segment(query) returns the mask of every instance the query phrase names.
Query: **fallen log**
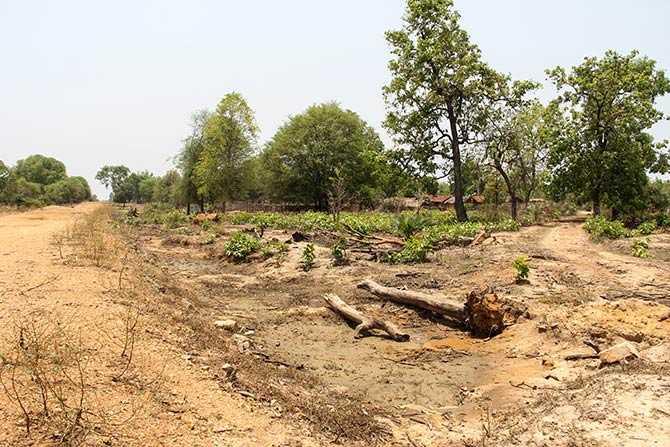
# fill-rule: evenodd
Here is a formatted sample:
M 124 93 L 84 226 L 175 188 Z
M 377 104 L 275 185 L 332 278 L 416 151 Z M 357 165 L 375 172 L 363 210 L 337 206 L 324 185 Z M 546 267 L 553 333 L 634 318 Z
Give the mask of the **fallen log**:
M 387 321 L 371 318 L 365 316 L 342 300 L 336 294 L 326 294 L 323 298 L 331 309 L 348 321 L 353 322 L 356 326 L 354 336 L 356 338 L 363 338 L 365 334 L 374 329 L 379 329 L 385 331 L 394 341 L 404 342 L 408 341 L 410 337 L 409 335 L 400 331 L 394 324 Z
M 427 310 L 439 315 L 446 317 L 467 328 L 476 336 L 490 337 L 501 333 L 506 325 L 505 320 L 508 313 L 494 292 L 488 288 L 470 292 L 465 303 L 418 292 L 385 287 L 371 280 L 366 280 L 358 284 L 358 288 L 366 290 L 376 296 L 391 301 Z

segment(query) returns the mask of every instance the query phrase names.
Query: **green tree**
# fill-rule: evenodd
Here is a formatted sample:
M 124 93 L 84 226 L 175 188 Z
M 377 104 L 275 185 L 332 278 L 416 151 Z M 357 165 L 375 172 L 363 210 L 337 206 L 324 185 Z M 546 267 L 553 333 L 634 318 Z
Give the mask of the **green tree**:
M 203 134 L 204 146 L 195 167 L 196 182 L 199 194 L 221 202 L 225 210 L 226 202 L 242 198 L 246 187 L 246 172 L 247 162 L 253 155 L 259 130 L 252 110 L 242 96 L 237 93 L 230 93 L 220 101 L 215 112 L 208 119 L 205 125 Z
M 17 176 L 23 178 L 29 182 L 41 185 L 48 185 L 66 178 L 66 170 L 63 163 L 53 158 L 40 155 L 32 155 L 24 159 L 18 161 L 14 169 Z
M 180 193 L 181 178 L 178 171 L 174 170 L 169 170 L 166 174 L 159 178 L 157 178 L 152 191 L 152 200 L 153 202 L 170 204 L 176 206 L 182 204 Z
M 454 8 L 452 0 L 408 0 L 404 26 L 401 30 L 386 32 L 386 38 L 391 46 L 392 58 L 389 65 L 393 80 L 383 89 L 388 111 L 385 125 L 418 171 L 434 173 L 440 177 L 451 175 L 457 216 L 459 221 L 467 220 L 463 197 L 464 193 L 462 166 L 463 152 L 473 151 L 487 120 L 487 114 L 491 104 L 497 98 L 500 85 L 506 83 L 506 78 L 497 73 L 482 61 L 479 48 L 471 42 L 467 32 L 460 25 L 460 16 Z
M 656 143 L 647 131 L 664 116 L 655 106 L 656 99 L 670 91 L 670 82 L 663 71 L 656 69 L 656 63 L 634 51 L 626 56 L 609 50 L 602 58 L 590 57 L 568 71 L 560 67 L 547 72 L 559 91 L 559 96 L 553 103 L 553 135 L 549 158 L 551 191 L 557 198 L 572 193 L 592 202 L 594 214 L 601 214 L 601 203 L 610 206 L 615 218 L 619 213 L 636 214 L 644 205 L 642 198 L 648 181 L 647 170 L 662 170 L 667 156 L 662 152 L 666 142 Z
M 47 203 L 63 204 L 70 203 L 79 203 L 90 199 L 91 195 L 89 186 L 86 180 L 82 177 L 69 177 L 46 186 L 44 190 L 44 198 Z
M 270 195 L 276 199 L 299 202 L 312 205 L 321 210 L 328 210 L 328 199 L 333 190 L 336 177 L 346 185 L 346 193 L 360 202 L 368 202 L 376 195 L 381 194 L 376 176 L 379 172 L 383 154 L 383 145 L 378 135 L 354 112 L 340 108 L 336 102 L 310 106 L 306 111 L 289 119 L 277 132 L 267 146 L 263 154 L 264 164 L 268 172 L 268 187 Z
M 2 200 L 2 195 L 9 181 L 10 175 L 10 170 L 0 159 L 0 200 Z
M 186 204 L 187 214 L 190 214 L 191 206 L 192 203 L 199 203 L 202 211 L 204 211 L 204 196 L 199 194 L 195 169 L 204 149 L 205 145 L 204 132 L 205 126 L 211 115 L 209 111 L 205 110 L 197 111 L 192 117 L 191 128 L 191 134 L 184 140 L 182 149 L 176 159 L 176 164 L 181 174 L 181 178 L 178 189 L 180 201 Z
M 130 174 L 130 170 L 125 166 L 120 165 L 118 166 L 103 166 L 97 173 L 95 178 L 107 188 L 112 188 L 111 200 L 120 203 L 125 203 L 131 200 L 129 196 L 129 192 L 125 186 L 126 181 Z
M 154 200 L 154 192 L 160 182 L 160 178 L 156 177 L 152 175 L 148 175 L 141 178 L 139 183 L 138 190 L 138 195 L 137 199 L 138 203 L 144 203 L 155 202 L 158 200 Z

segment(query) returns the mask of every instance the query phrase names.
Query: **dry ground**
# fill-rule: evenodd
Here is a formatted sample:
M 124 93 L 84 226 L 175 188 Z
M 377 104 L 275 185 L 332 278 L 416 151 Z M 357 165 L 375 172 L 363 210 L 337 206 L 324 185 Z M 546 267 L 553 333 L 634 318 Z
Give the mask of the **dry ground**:
M 100 268 L 72 257 L 67 246 L 63 258 L 51 237 L 66 229 L 79 214 L 94 212 L 101 205 L 87 204 L 72 208 L 52 207 L 35 212 L 0 216 L 0 326 L 6 349 L 16 343 L 16 327 L 26 321 L 59 321 L 80 337 L 92 359 L 86 374 L 87 399 L 93 408 L 103 407 L 109 415 L 103 422 L 91 416 L 87 445 L 289 445 L 368 444 L 422 446 L 564 445 L 587 446 L 664 446 L 670 439 L 669 364 L 640 361 L 600 369 L 598 359 L 566 361 L 566 355 L 587 349 L 584 340 L 607 347 L 624 338 L 640 348 L 669 349 L 670 319 L 662 320 L 670 303 L 670 270 L 667 234 L 651 237 L 652 259 L 633 258 L 623 244 L 592 244 L 577 222 L 563 222 L 527 228 L 518 233 L 496 235 L 497 243 L 471 248 L 448 248 L 436 253 L 430 263 L 413 266 L 389 266 L 360 258 L 341 268 L 330 265 L 327 246 L 317 237 L 317 266 L 305 273 L 298 266 L 302 243 L 292 244 L 284 261 L 256 259 L 244 264 L 232 264 L 221 257 L 223 236 L 210 245 L 202 245 L 203 236 L 193 227 L 175 244 L 174 232 L 146 226 L 116 242 L 126 248 L 120 266 Z M 354 286 L 367 277 L 387 285 L 463 299 L 468 291 L 482 285 L 494 286 L 498 294 L 527 309 L 527 316 L 495 339 L 476 339 L 427 313 L 378 301 Z M 322 294 L 334 292 L 367 314 L 389 319 L 412 335 L 408 343 L 397 343 L 380 336 L 353 340 L 353 330 L 323 306 Z M 0 445 L 39 445 L 54 442 L 62 428 L 48 426 L 27 438 L 20 413 L 0 392 Z M 126 357 L 120 357 L 129 307 L 142 309 L 134 358 L 123 380 L 113 380 L 125 369 Z M 532 257 L 530 284 L 516 285 L 510 262 L 521 253 Z M 214 326 L 214 320 L 235 319 L 235 334 Z M 289 233 L 267 230 L 265 238 L 290 239 Z M 233 378 L 224 364 L 231 363 L 237 372 Z

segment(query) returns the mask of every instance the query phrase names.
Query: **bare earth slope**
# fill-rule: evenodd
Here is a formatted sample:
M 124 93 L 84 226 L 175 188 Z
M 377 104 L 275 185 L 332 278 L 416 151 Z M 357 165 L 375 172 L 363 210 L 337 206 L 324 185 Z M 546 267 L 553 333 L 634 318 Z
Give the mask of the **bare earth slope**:
M 92 408 L 107 407 L 109 420 L 103 426 L 90 426 L 85 445 L 159 446 L 216 446 L 289 445 L 293 439 L 303 438 L 303 446 L 312 444 L 299 433 L 249 405 L 240 397 L 223 392 L 216 383 L 205 371 L 194 368 L 166 339 L 167 335 L 150 329 L 153 325 L 150 316 L 145 317 L 136 343 L 133 374 L 124 376 L 129 380 L 112 380 L 122 366 L 118 357 L 117 340 L 122 337 L 124 306 L 110 300 L 106 293 L 118 274 L 93 267 L 64 265 L 51 241 L 53 236 L 65 230 L 80 215 L 93 211 L 102 205 L 89 203 L 71 207 L 49 207 L 33 212 L 0 215 L 0 352 L 7 354 L 17 342 L 16 327 L 34 323 L 41 327 L 54 323 L 75 335 L 96 360 L 86 363 L 86 398 Z M 34 424 L 30 437 L 26 436 L 23 420 L 17 416 L 18 408 L 0 388 L 0 446 L 53 445 L 62 434 L 56 427 Z M 3 381 L 9 383 L 6 368 Z

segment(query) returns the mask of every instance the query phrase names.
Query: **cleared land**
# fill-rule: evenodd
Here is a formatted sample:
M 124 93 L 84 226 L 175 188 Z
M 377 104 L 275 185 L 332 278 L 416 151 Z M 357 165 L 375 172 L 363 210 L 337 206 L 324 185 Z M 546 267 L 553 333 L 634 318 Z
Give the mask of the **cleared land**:
M 624 241 L 594 245 L 577 222 L 557 222 L 497 235 L 485 244 L 469 247 L 449 246 L 432 254 L 429 263 L 395 266 L 373 261 L 361 252 L 346 266 L 331 265 L 328 235 L 310 234 L 316 249 L 316 267 L 307 273 L 299 267 L 305 242 L 292 242 L 282 258 L 255 255 L 246 263 L 231 263 L 222 255 L 224 241 L 236 231 L 253 228 L 226 224 L 216 227 L 216 237 L 194 225 L 170 231 L 160 226 L 112 227 L 103 205 L 86 204 L 71 208 L 56 207 L 0 217 L 0 307 L 3 352 L 21 352 L 21 329 L 32 325 L 65 327 L 51 341 L 66 337 L 84 366 L 84 387 L 69 387 L 74 396 L 47 418 L 33 409 L 31 437 L 26 436 L 25 418 L 10 391 L 0 394 L 0 445 L 46 445 L 64 440 L 92 445 L 370 445 L 582 445 L 629 446 L 664 445 L 670 437 L 670 365 L 670 270 L 667 234 L 651 235 L 651 259 L 632 258 Z M 479 339 L 431 313 L 383 301 L 355 286 L 365 278 L 387 285 L 465 301 L 467 293 L 486 284 L 522 312 L 516 322 L 495 338 Z M 394 323 L 411 337 L 403 344 L 379 334 L 354 340 L 354 330 L 328 308 L 322 296 L 333 292 L 365 315 Z M 642 357 L 603 366 L 596 352 L 626 342 Z M 522 253 L 530 256 L 532 268 L 528 284 L 516 284 L 511 261 Z M 264 230 L 263 239 L 290 240 L 292 231 Z M 19 394 L 26 397 L 30 386 L 19 382 Z M 6 359 L 2 380 L 7 384 L 10 370 Z M 128 338 L 134 340 L 131 360 L 126 351 Z M 84 394 L 86 402 L 78 406 L 76 397 Z M 51 377 L 68 382 L 56 370 Z M 72 419 L 79 408 L 85 417 Z

